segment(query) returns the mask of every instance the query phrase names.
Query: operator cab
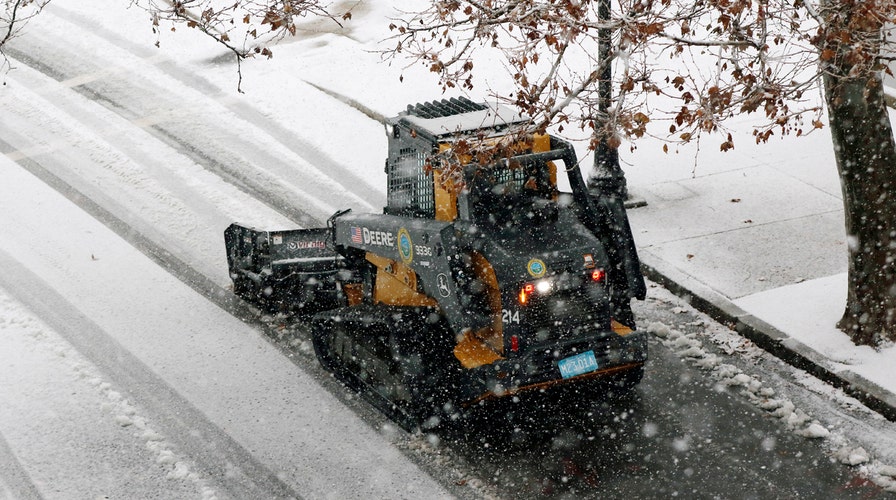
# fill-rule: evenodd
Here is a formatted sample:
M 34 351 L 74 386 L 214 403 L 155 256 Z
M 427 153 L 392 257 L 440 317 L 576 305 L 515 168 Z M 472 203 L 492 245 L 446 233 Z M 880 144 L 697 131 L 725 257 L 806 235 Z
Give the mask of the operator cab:
M 509 107 L 498 105 L 494 108 L 462 98 L 457 98 L 408 106 L 405 112 L 387 122 L 389 141 L 389 155 L 386 164 L 388 187 L 386 214 L 451 221 L 458 219 L 486 225 L 507 226 L 537 218 L 555 220 L 557 199 L 557 169 L 553 161 L 540 158 L 538 153 L 548 153 L 556 146 L 551 136 L 523 134 L 527 121 Z M 496 149 L 505 155 L 485 158 L 476 150 L 479 145 Z M 442 165 L 432 165 L 440 160 Z
M 470 214 L 471 221 L 480 225 L 503 227 L 515 226 L 536 220 L 548 222 L 557 220 L 557 207 L 556 202 L 558 195 L 555 182 L 552 182 L 550 171 L 555 169 L 546 162 L 535 162 L 526 165 L 516 164 L 503 165 L 499 164 L 486 168 L 477 169 L 468 176 L 466 197 L 471 207 Z

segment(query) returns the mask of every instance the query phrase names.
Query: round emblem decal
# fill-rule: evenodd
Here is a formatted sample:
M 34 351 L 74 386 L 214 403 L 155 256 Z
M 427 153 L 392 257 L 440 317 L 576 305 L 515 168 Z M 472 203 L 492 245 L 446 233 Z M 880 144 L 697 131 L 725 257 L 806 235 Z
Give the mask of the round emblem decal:
M 542 260 L 538 259 L 531 259 L 527 265 L 527 269 L 530 275 L 536 278 L 540 278 L 546 273 L 547 269 L 545 264 Z
M 406 264 L 411 262 L 413 258 L 413 246 L 411 238 L 408 232 L 405 228 L 401 228 L 398 233 L 397 241 L 399 253 L 402 259 Z
M 444 298 L 449 296 L 451 292 L 449 286 L 448 278 L 446 274 L 440 272 L 437 276 L 437 283 L 438 289 L 440 296 Z

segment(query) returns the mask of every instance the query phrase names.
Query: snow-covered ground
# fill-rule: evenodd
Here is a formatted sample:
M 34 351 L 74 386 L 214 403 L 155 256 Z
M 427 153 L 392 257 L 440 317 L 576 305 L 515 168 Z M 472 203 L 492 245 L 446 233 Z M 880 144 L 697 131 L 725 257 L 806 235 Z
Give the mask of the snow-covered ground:
M 244 95 L 237 92 L 237 68 L 218 46 L 187 29 L 162 33 L 158 50 L 145 12 L 121 2 L 55 0 L 12 47 L 14 58 L 57 64 L 43 73 L 40 64 L 15 64 L 0 93 L 0 338 L 0 498 L 157 497 L 244 498 L 295 491 L 312 498 L 455 496 L 422 470 L 394 442 L 398 433 L 379 432 L 327 390 L 328 377 L 292 362 L 254 327 L 234 318 L 221 291 L 229 285 L 221 231 L 234 219 L 269 228 L 318 224 L 337 209 L 376 210 L 384 202 L 384 132 L 375 117 L 394 115 L 407 104 L 440 97 L 432 75 L 420 66 L 386 65 L 375 51 L 388 33 L 389 8 L 377 2 L 343 3 L 356 10 L 344 29 L 327 22 L 309 21 L 297 38 L 275 48 L 273 61 L 253 60 L 242 65 Z M 831 325 L 843 303 L 836 277 L 793 285 L 815 302 L 802 308 L 814 322 L 787 315 L 791 290 L 781 289 L 745 298 L 739 305 L 788 332 L 856 372 L 896 392 L 896 378 L 886 376 L 887 367 L 896 366 L 893 349 L 878 351 L 851 347 Z M 691 359 L 704 359 L 697 348 L 661 324 L 651 329 Z M 767 400 L 770 395 L 749 377 L 719 364 L 729 379 Z M 805 415 L 779 400 L 781 418 Z M 802 419 L 799 431 L 820 435 L 827 432 Z M 219 464 L 220 456 L 243 456 L 241 463 Z M 253 196 L 261 191 L 272 195 L 265 204 Z M 463 477 L 467 490 L 477 482 Z
M 893 375 L 893 369 L 896 365 L 896 347 L 891 345 L 878 349 L 853 344 L 846 335 L 835 327 L 842 314 L 846 302 L 847 276 L 842 273 L 755 294 L 736 301 L 738 305 L 780 329 L 830 360 L 838 371 L 850 371 L 873 382 L 892 394 L 896 394 L 896 379 Z

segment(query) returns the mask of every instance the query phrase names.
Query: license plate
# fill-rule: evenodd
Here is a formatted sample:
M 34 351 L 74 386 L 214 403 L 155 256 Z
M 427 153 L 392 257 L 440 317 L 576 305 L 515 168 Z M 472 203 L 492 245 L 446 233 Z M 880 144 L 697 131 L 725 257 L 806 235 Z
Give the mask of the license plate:
M 598 365 L 593 351 L 588 351 L 583 353 L 560 360 L 558 364 L 561 374 L 564 379 L 591 372 L 598 369 Z

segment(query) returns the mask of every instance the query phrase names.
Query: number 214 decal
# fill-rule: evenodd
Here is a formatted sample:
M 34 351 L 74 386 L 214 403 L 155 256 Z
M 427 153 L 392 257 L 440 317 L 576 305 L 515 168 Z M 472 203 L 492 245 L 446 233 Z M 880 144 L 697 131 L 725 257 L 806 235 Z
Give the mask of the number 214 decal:
M 519 310 L 502 309 L 502 322 L 505 324 L 515 323 L 518 324 L 520 323 L 520 314 Z

